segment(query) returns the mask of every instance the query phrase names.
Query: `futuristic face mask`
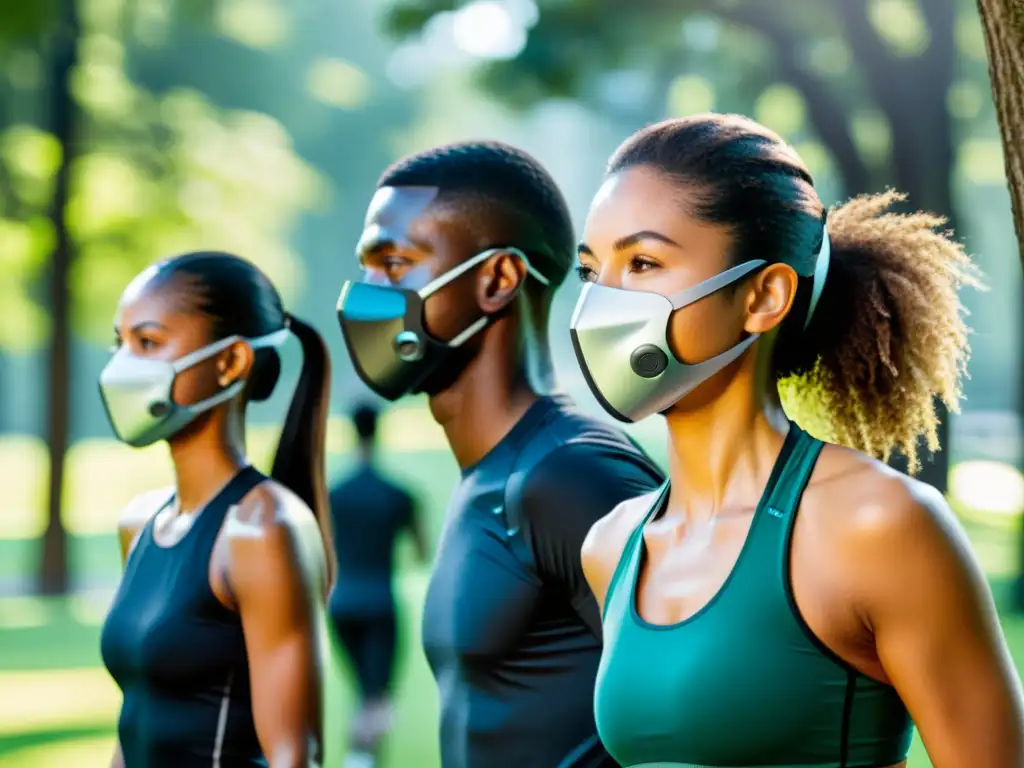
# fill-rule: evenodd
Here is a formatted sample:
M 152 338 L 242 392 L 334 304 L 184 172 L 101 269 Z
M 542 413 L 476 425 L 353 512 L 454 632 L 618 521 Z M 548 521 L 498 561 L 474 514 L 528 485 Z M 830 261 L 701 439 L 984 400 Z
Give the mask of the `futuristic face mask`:
M 246 339 L 240 336 L 230 336 L 203 347 L 172 361 L 155 360 L 133 356 L 125 346 L 116 352 L 101 373 L 99 380 L 100 393 L 109 420 L 118 439 L 134 447 L 143 447 L 172 437 L 203 413 L 231 399 L 243 389 L 245 381 L 236 381 L 213 396 L 190 405 L 179 405 L 172 400 L 173 385 L 178 374 L 214 356 L 239 341 L 245 340 L 255 349 L 279 346 L 289 336 L 288 328 L 258 338 Z
M 506 247 L 483 251 L 433 280 L 419 290 L 362 282 L 348 281 L 343 285 L 337 304 L 337 315 L 346 346 L 358 375 L 370 389 L 386 399 L 394 401 L 407 394 L 420 391 L 425 381 L 447 362 L 451 363 L 458 349 L 494 320 L 484 315 L 448 342 L 434 339 L 424 327 L 425 300 L 445 286 L 497 253 L 504 252 L 512 253 L 523 261 L 529 275 L 546 285 L 550 282 L 533 267 L 524 253 L 516 248 Z
M 591 283 L 584 286 L 571 321 L 571 337 L 578 362 L 594 396 L 610 415 L 623 422 L 635 422 L 655 413 L 662 413 L 714 375 L 736 360 L 759 338 L 759 333 L 749 336 L 729 349 L 701 363 L 687 364 L 675 358 L 668 340 L 668 329 L 672 313 L 748 276 L 769 262 L 751 259 L 672 296 L 608 287 Z M 808 324 L 823 290 L 829 262 L 830 246 L 826 231 L 816 264 L 812 293 L 804 326 Z

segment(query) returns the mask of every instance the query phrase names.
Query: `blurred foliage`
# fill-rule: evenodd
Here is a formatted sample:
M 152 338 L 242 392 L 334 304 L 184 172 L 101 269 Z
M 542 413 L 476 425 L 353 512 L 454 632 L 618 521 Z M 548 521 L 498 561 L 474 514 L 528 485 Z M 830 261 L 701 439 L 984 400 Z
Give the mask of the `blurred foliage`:
M 549 98 L 579 99 L 606 115 L 618 112 L 631 124 L 708 110 L 748 112 L 796 145 L 815 175 L 836 171 L 848 195 L 894 183 L 908 190 L 916 204 L 951 214 L 948 194 L 931 189 L 948 189 L 950 163 L 938 155 L 948 152 L 951 121 L 991 120 L 985 89 L 985 72 L 968 65 L 985 57 L 975 5 L 968 0 L 780 0 L 775 4 L 752 0 L 532 0 L 390 0 L 381 15 L 387 31 L 407 46 L 431 41 L 451 20 L 473 5 L 499 5 L 526 30 L 525 43 L 516 56 L 479 57 L 472 70 L 477 84 L 510 108 L 527 109 Z M 971 159 L 995 173 L 999 163 L 977 151 Z M 989 151 L 999 152 L 991 137 L 985 138 Z
M 78 64 L 70 85 L 78 106 L 77 143 L 71 158 L 71 193 L 66 218 L 75 249 L 71 278 L 74 330 L 89 339 L 106 341 L 116 300 L 131 277 L 155 259 L 188 249 L 222 249 L 244 254 L 265 269 L 288 300 L 299 292 L 303 278 L 300 260 L 287 241 L 298 217 L 324 198 L 324 184 L 316 172 L 296 154 L 288 131 L 273 117 L 250 110 L 217 108 L 201 91 L 178 87 L 154 93 L 133 80 L 128 67 L 132 47 L 144 47 L 167 68 L 181 56 L 167 31 L 177 23 L 213 22 L 247 45 L 259 47 L 276 42 L 259 27 L 282 30 L 283 4 L 270 0 L 240 6 L 237 0 L 81 0 Z M 48 41 L 56 23 L 55 3 L 11 3 L 0 6 L 0 67 L 0 261 L 5 273 L 0 285 L 0 348 L 30 350 L 45 341 L 49 323 L 40 283 L 55 239 L 46 213 L 62 151 L 37 109 L 45 102 Z

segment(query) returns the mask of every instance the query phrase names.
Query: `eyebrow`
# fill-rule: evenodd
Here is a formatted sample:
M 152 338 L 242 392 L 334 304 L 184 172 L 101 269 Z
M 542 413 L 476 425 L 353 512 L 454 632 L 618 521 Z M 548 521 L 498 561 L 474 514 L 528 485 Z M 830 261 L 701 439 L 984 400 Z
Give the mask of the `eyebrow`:
M 622 250 L 646 240 L 653 240 L 676 247 L 681 247 L 678 243 L 665 235 L 652 230 L 644 230 L 626 236 L 619 239 L 613 244 L 613 249 L 617 251 Z M 584 243 L 580 243 L 577 247 L 577 253 L 592 255 L 592 250 Z
M 153 328 L 163 330 L 167 330 L 163 324 L 155 321 L 144 321 L 134 325 L 130 330 L 133 332 L 137 332 L 149 328 Z M 118 330 L 115 325 L 115 334 Z

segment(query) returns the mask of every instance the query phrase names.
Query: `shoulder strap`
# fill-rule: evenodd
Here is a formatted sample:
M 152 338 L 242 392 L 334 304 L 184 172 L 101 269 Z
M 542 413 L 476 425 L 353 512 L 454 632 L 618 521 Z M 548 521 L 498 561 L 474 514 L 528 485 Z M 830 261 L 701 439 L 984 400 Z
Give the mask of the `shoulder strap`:
M 791 527 L 803 495 L 824 444 L 802 430 L 794 423 L 789 428 L 796 431 L 796 437 L 792 450 L 780 475 L 771 492 L 768 502 L 769 511 L 778 516 L 787 518 L 788 523 L 787 527 Z
M 204 508 L 195 524 L 203 527 L 204 531 L 211 526 L 218 532 L 227 512 L 236 505 L 254 488 L 265 480 L 266 476 L 250 465 L 241 469 Z

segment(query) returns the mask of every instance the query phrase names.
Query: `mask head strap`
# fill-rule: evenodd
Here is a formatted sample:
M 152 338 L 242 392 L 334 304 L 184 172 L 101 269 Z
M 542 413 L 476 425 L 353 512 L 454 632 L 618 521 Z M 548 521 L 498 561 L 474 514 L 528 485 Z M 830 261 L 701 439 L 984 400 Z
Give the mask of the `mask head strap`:
M 247 339 L 240 335 L 231 335 L 193 351 L 175 360 L 173 366 L 176 372 L 181 372 L 215 355 L 228 348 L 233 344 L 240 341 L 247 341 L 253 349 L 276 347 L 283 343 L 290 332 L 287 326 L 263 336 Z
M 830 238 L 826 226 L 823 231 L 822 243 L 817 258 L 813 276 L 812 291 L 804 324 L 804 331 L 808 328 L 824 289 L 830 264 Z
M 497 253 L 505 252 L 510 253 L 520 259 L 524 264 L 529 275 L 545 286 L 550 284 L 549 280 L 534 267 L 525 253 L 516 247 L 501 247 L 486 250 L 479 253 L 429 283 L 418 291 L 418 295 L 424 300 L 451 282 Z M 486 316 L 480 318 L 448 342 L 447 346 L 454 348 L 459 347 L 483 329 L 491 319 Z
M 435 279 L 418 291 L 420 298 L 425 299 L 459 277 L 497 253 L 505 252 L 510 253 L 523 261 L 528 274 L 544 285 L 549 285 L 550 281 L 533 266 L 524 252 L 514 247 L 501 247 L 486 250 L 479 253 L 445 273 Z
M 680 309 L 701 299 L 745 277 L 769 262 L 759 259 L 745 262 L 724 271 L 704 281 L 673 295 L 668 297 L 674 309 Z

